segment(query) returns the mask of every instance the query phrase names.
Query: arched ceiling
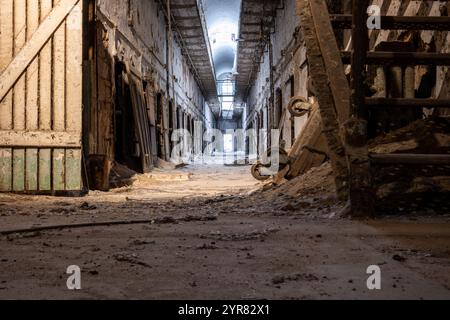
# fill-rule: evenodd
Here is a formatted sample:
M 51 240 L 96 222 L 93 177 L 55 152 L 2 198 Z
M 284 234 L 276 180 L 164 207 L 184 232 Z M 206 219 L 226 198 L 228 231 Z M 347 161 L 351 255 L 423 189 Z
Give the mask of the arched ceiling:
M 226 74 L 233 73 L 237 51 L 237 44 L 236 40 L 238 36 L 240 14 L 241 0 L 203 0 L 203 4 L 208 31 L 208 35 L 210 40 L 216 76 L 218 79 L 222 78 Z

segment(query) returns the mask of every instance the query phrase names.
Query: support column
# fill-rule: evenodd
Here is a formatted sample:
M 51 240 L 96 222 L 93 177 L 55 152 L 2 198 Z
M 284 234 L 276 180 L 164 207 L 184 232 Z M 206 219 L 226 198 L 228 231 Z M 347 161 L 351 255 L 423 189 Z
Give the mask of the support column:
M 352 118 L 345 125 L 344 145 L 345 144 L 349 166 L 349 185 L 351 212 L 352 217 L 365 217 L 374 215 L 375 197 L 372 185 L 372 179 L 368 147 L 368 113 L 365 104 L 366 78 L 367 80 L 366 63 L 366 58 L 369 47 L 369 40 L 367 24 L 368 16 L 367 11 L 370 1 L 368 0 L 353 0 L 353 15 L 352 36 L 353 42 L 352 65 Z

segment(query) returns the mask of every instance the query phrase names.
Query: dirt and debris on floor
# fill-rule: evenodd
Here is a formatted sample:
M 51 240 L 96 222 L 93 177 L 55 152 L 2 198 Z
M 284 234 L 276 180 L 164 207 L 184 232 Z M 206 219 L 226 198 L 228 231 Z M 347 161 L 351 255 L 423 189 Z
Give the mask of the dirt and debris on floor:
M 362 299 L 370 298 L 377 299 L 450 299 L 450 215 L 406 215 L 367 221 L 353 221 L 335 216 L 341 207 L 334 199 L 330 165 L 324 164 L 305 175 L 275 189 L 261 191 L 263 185 L 252 178 L 249 167 L 193 166 L 136 176 L 133 184 L 108 192 L 94 192 L 81 199 L 0 195 L 1 230 L 68 224 L 131 220 L 149 220 L 143 224 L 60 229 L 0 237 L 0 298 L 67 299 Z M 75 293 L 66 289 L 66 267 L 76 264 L 82 269 L 82 290 Z M 379 265 L 383 273 L 383 291 L 369 291 L 366 286 L 367 276 L 366 271 L 369 265 Z

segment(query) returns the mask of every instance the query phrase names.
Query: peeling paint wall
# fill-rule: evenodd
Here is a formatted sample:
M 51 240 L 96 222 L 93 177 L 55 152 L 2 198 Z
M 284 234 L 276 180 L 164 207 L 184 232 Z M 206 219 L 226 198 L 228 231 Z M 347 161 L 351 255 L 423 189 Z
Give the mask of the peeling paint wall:
M 97 0 L 97 16 L 107 31 L 108 48 L 110 55 L 123 62 L 129 70 L 141 79 L 149 82 L 154 94 L 161 93 L 164 99 L 164 121 L 167 125 L 170 118 L 175 122 L 171 128 L 175 128 L 180 124 L 175 123 L 180 122 L 176 113 L 178 108 L 185 114 L 198 121 L 205 122 L 205 100 L 177 42 L 173 40 L 172 57 L 167 62 L 168 34 L 166 20 L 159 1 L 137 0 L 128 1 L 114 0 Z M 167 98 L 174 102 L 173 116 L 169 117 L 169 111 L 167 107 Z M 166 65 L 171 62 L 170 72 L 173 72 L 168 80 Z M 165 139 L 168 145 L 170 138 L 168 133 Z M 169 125 L 164 128 L 168 129 Z
M 284 9 L 277 11 L 275 23 L 275 32 L 271 37 L 273 46 L 275 91 L 281 90 L 282 102 L 281 116 L 286 109 L 291 97 L 291 92 L 296 96 L 300 96 L 307 97 L 307 87 L 308 71 L 306 57 L 306 50 L 302 41 L 302 36 L 299 28 L 300 24 L 300 20 L 296 13 L 296 0 L 286 0 L 284 3 Z M 261 111 L 264 113 L 264 126 L 267 127 L 267 111 L 266 109 L 269 104 L 270 92 L 270 67 L 269 52 L 266 51 L 261 60 L 257 78 L 250 92 L 248 100 L 247 115 L 245 123 L 247 127 L 252 124 L 256 128 L 257 116 Z M 307 119 L 307 116 L 299 118 L 291 119 L 291 115 L 287 111 L 282 127 L 282 139 L 286 144 L 287 149 L 291 147 L 296 137 L 300 134 Z M 291 83 L 290 79 L 293 79 L 294 88 L 291 90 Z M 278 127 L 278 119 L 275 119 L 275 126 Z
M 130 1 L 131 9 L 126 2 L 118 0 L 98 0 L 97 8 L 100 13 L 99 17 L 107 24 L 110 34 L 110 50 L 113 55 L 131 60 L 136 71 L 145 77 L 152 74 L 157 88 L 166 90 L 166 40 L 168 36 L 166 29 L 166 21 L 158 1 L 138 0 Z M 181 52 L 179 45 L 174 41 L 174 47 L 172 61 L 176 86 L 177 104 L 199 117 L 202 113 L 204 100 L 196 82 Z

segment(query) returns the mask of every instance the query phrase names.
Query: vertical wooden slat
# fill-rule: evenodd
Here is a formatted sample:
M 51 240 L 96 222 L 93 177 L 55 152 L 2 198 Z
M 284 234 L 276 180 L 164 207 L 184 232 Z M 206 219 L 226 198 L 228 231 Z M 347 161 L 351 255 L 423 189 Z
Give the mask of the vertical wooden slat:
M 12 59 L 13 55 L 13 11 L 14 0 L 0 0 L 0 69 L 0 73 L 4 70 Z M 12 130 L 12 95 L 10 92 L 0 103 L 0 130 Z
M 38 130 L 39 106 L 39 94 L 38 90 L 39 72 L 39 57 L 36 57 L 29 66 L 26 73 L 26 84 L 25 93 L 26 97 L 25 108 L 25 126 L 26 130 Z M 24 190 L 29 191 L 37 191 L 37 161 L 38 149 L 26 149 L 24 156 L 25 169 L 24 184 Z M 27 24 L 26 31 L 26 40 L 29 41 L 39 26 L 39 0 L 27 0 L 26 17 Z
M 53 155 L 52 159 L 53 163 L 52 170 L 53 170 L 52 174 L 53 178 L 53 191 L 64 191 L 65 189 L 65 150 L 63 149 L 54 149 L 53 151 Z
M 66 106 L 65 91 L 66 89 L 65 84 L 66 80 L 65 75 L 65 65 L 66 57 L 65 53 L 66 33 L 66 24 L 64 21 L 54 34 L 53 39 L 53 79 L 52 83 L 53 91 L 53 104 L 52 129 L 55 131 L 65 131 L 65 112 Z M 55 1 L 59 4 L 59 0 Z
M 39 70 L 39 117 L 39 129 L 48 131 L 51 130 L 51 92 L 52 88 L 51 84 L 52 70 L 51 59 L 52 61 L 52 44 L 51 39 L 44 47 L 41 51 L 40 55 Z M 40 21 L 42 22 L 47 16 L 50 12 L 52 8 L 52 0 L 41 0 L 40 11 Z
M 26 110 L 25 106 L 26 102 L 25 99 L 26 77 L 26 72 L 19 79 L 14 87 L 14 91 L 13 122 L 13 126 L 15 130 L 26 130 L 25 119 Z M 14 55 L 18 54 L 24 45 L 26 40 L 26 28 L 27 30 L 26 21 L 26 0 L 15 0 L 14 5 Z
M 52 180 L 51 166 L 52 158 L 50 149 L 41 149 L 39 152 L 39 191 L 50 191 L 51 189 L 51 178 Z
M 75 191 L 80 190 L 82 186 L 81 175 L 81 150 L 77 149 L 66 150 L 66 158 L 65 165 L 66 179 L 65 184 L 66 190 L 71 191 Z
M 79 1 L 67 18 L 66 27 L 66 46 L 67 50 L 66 55 L 66 101 L 67 115 L 71 115 L 66 117 L 66 130 L 70 132 L 79 132 L 81 135 L 82 101 L 82 1 Z
M 26 130 L 38 130 L 38 115 L 39 109 L 38 102 L 39 104 L 38 92 L 39 70 L 39 57 L 36 57 L 32 62 L 27 69 L 26 78 Z M 29 41 L 39 26 L 39 0 L 27 0 L 27 26 L 26 39 Z
M 12 170 L 11 172 L 12 164 L 12 149 L 0 149 L 0 191 L 4 192 L 11 191 L 12 185 Z
M 14 149 L 13 152 L 13 191 L 17 192 L 21 192 L 25 191 L 25 149 Z
M 37 191 L 38 185 L 38 150 L 36 149 L 27 149 L 26 152 L 26 168 L 25 183 L 25 187 L 26 191 Z

